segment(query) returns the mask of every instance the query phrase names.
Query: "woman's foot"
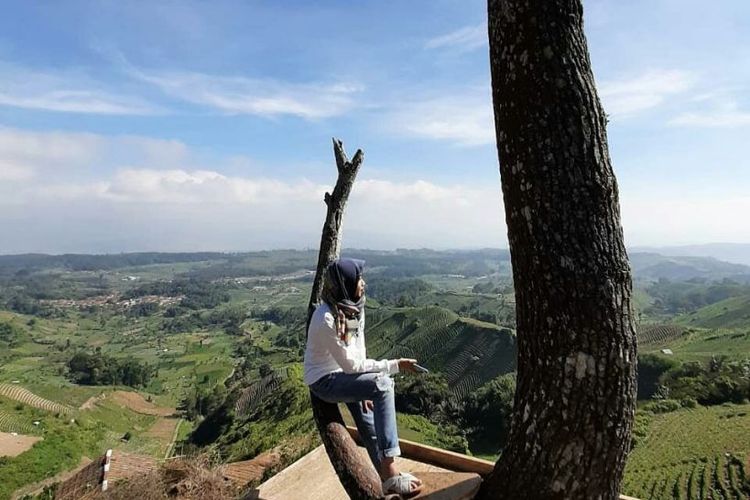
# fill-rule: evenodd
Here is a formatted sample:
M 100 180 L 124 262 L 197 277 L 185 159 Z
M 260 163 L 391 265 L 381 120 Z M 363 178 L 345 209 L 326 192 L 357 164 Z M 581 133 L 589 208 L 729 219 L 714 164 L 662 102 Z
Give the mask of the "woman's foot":
M 419 494 L 422 488 L 422 481 L 418 479 L 414 476 L 408 473 L 400 473 L 387 479 L 383 483 L 383 494 L 397 494 L 406 497 L 410 497 Z
M 382 460 L 380 473 L 383 484 L 383 490 L 384 494 L 391 493 L 397 493 L 403 495 L 415 495 L 421 491 L 422 481 L 410 474 L 401 472 L 396 468 L 394 457 L 386 457 Z

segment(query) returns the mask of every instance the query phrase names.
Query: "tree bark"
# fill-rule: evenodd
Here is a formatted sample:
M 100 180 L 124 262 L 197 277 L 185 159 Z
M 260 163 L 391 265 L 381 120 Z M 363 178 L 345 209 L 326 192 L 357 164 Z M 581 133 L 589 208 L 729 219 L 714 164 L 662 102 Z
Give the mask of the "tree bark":
M 346 429 L 341 414 L 337 405 L 322 401 L 310 392 L 314 418 L 329 458 L 344 488 L 352 499 L 373 499 L 382 497 L 382 486 L 377 473 L 367 457 L 358 451 L 357 446 Z M 319 301 L 326 267 L 340 255 L 344 209 L 363 158 L 363 152 L 359 149 L 349 162 L 341 141 L 334 139 L 333 144 L 338 176 L 333 192 L 325 194 L 327 213 L 322 232 L 317 268 L 308 307 L 307 327 Z
M 630 442 L 635 403 L 636 338 L 631 303 L 631 276 L 621 228 L 617 185 L 608 152 L 605 115 L 596 92 L 584 33 L 581 0 L 488 0 L 491 76 L 497 145 L 516 296 L 518 347 L 518 376 L 513 419 L 508 444 L 479 494 L 479 498 L 538 499 L 555 498 L 616 499 Z

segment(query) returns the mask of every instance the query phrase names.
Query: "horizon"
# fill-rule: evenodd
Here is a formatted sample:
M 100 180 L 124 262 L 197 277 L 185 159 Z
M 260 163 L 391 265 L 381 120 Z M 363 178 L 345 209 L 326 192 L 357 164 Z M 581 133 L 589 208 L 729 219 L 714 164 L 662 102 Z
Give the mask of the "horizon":
M 450 248 L 507 247 L 491 103 L 485 2 L 379 2 L 269 5 L 257 1 L 134 5 L 77 0 L 58 4 L 12 4 L 0 21 L 0 232 L 9 235 L 0 246 L 0 254 L 45 253 L 118 253 L 153 248 L 168 252 L 217 247 L 229 252 L 317 246 L 325 213 L 323 194 L 336 179 L 330 137 L 342 139 L 350 155 L 362 147 L 366 157 L 348 205 L 344 232 L 354 248 Z M 750 123 L 750 97 L 746 83 L 750 74 L 750 37 L 742 22 L 750 18 L 750 3 L 732 0 L 705 9 L 700 2 L 586 0 L 585 28 L 599 94 L 610 119 L 608 130 L 610 154 L 618 182 L 625 241 L 629 247 L 687 246 L 702 241 L 750 241 L 750 227 L 742 214 L 750 213 L 750 171 L 743 145 Z
M 0 253 L 0 257 L 8 257 L 30 255 L 48 256 L 52 257 L 68 255 L 103 256 L 138 254 L 202 254 L 200 253 L 230 255 L 269 252 L 319 252 L 317 247 L 270 247 L 266 248 L 238 250 L 204 249 L 200 250 L 188 249 L 170 251 L 145 249 L 137 250 L 102 252 L 81 251 L 71 252 L 36 252 Z M 730 242 L 707 242 L 705 243 L 693 243 L 682 245 L 664 245 L 660 246 L 640 245 L 626 245 L 627 252 L 642 253 L 655 252 L 672 250 L 676 251 L 685 250 L 733 249 L 750 250 L 750 243 Z M 509 246 L 460 247 L 392 247 L 388 248 L 364 247 L 349 247 L 343 246 L 341 252 L 355 252 L 359 251 L 370 252 L 428 251 L 441 252 L 460 252 L 503 251 L 510 251 Z M 668 256 L 688 256 L 686 255 L 661 255 Z M 704 257 L 714 257 L 705 253 Z M 750 263 L 750 254 L 747 259 Z

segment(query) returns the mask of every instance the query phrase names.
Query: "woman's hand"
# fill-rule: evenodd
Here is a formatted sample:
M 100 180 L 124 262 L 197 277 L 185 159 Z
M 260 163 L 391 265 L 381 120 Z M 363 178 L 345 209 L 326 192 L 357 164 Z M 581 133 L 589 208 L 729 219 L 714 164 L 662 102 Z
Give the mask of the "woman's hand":
M 368 412 L 373 410 L 374 406 L 373 401 L 369 400 L 365 400 L 361 402 L 362 413 L 368 413 Z
M 338 310 L 336 321 L 336 327 L 338 336 L 341 341 L 346 341 L 346 318 L 344 314 L 341 310 Z
M 417 359 L 402 358 L 398 360 L 399 372 L 406 373 L 416 373 L 417 371 L 414 366 L 417 362 Z

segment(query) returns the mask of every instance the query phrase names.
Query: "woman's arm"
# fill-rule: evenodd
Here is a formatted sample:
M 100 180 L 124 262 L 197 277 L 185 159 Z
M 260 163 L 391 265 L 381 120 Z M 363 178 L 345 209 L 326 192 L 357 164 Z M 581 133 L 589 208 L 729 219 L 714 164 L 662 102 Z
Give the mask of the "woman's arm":
M 345 373 L 380 372 L 394 374 L 399 372 L 399 360 L 389 360 L 385 359 L 379 360 L 365 358 L 357 356 L 357 352 L 353 349 L 349 349 L 339 338 L 335 323 L 334 316 L 327 311 L 324 316 L 324 321 L 320 323 L 316 331 L 311 332 L 322 345 L 332 356 Z

